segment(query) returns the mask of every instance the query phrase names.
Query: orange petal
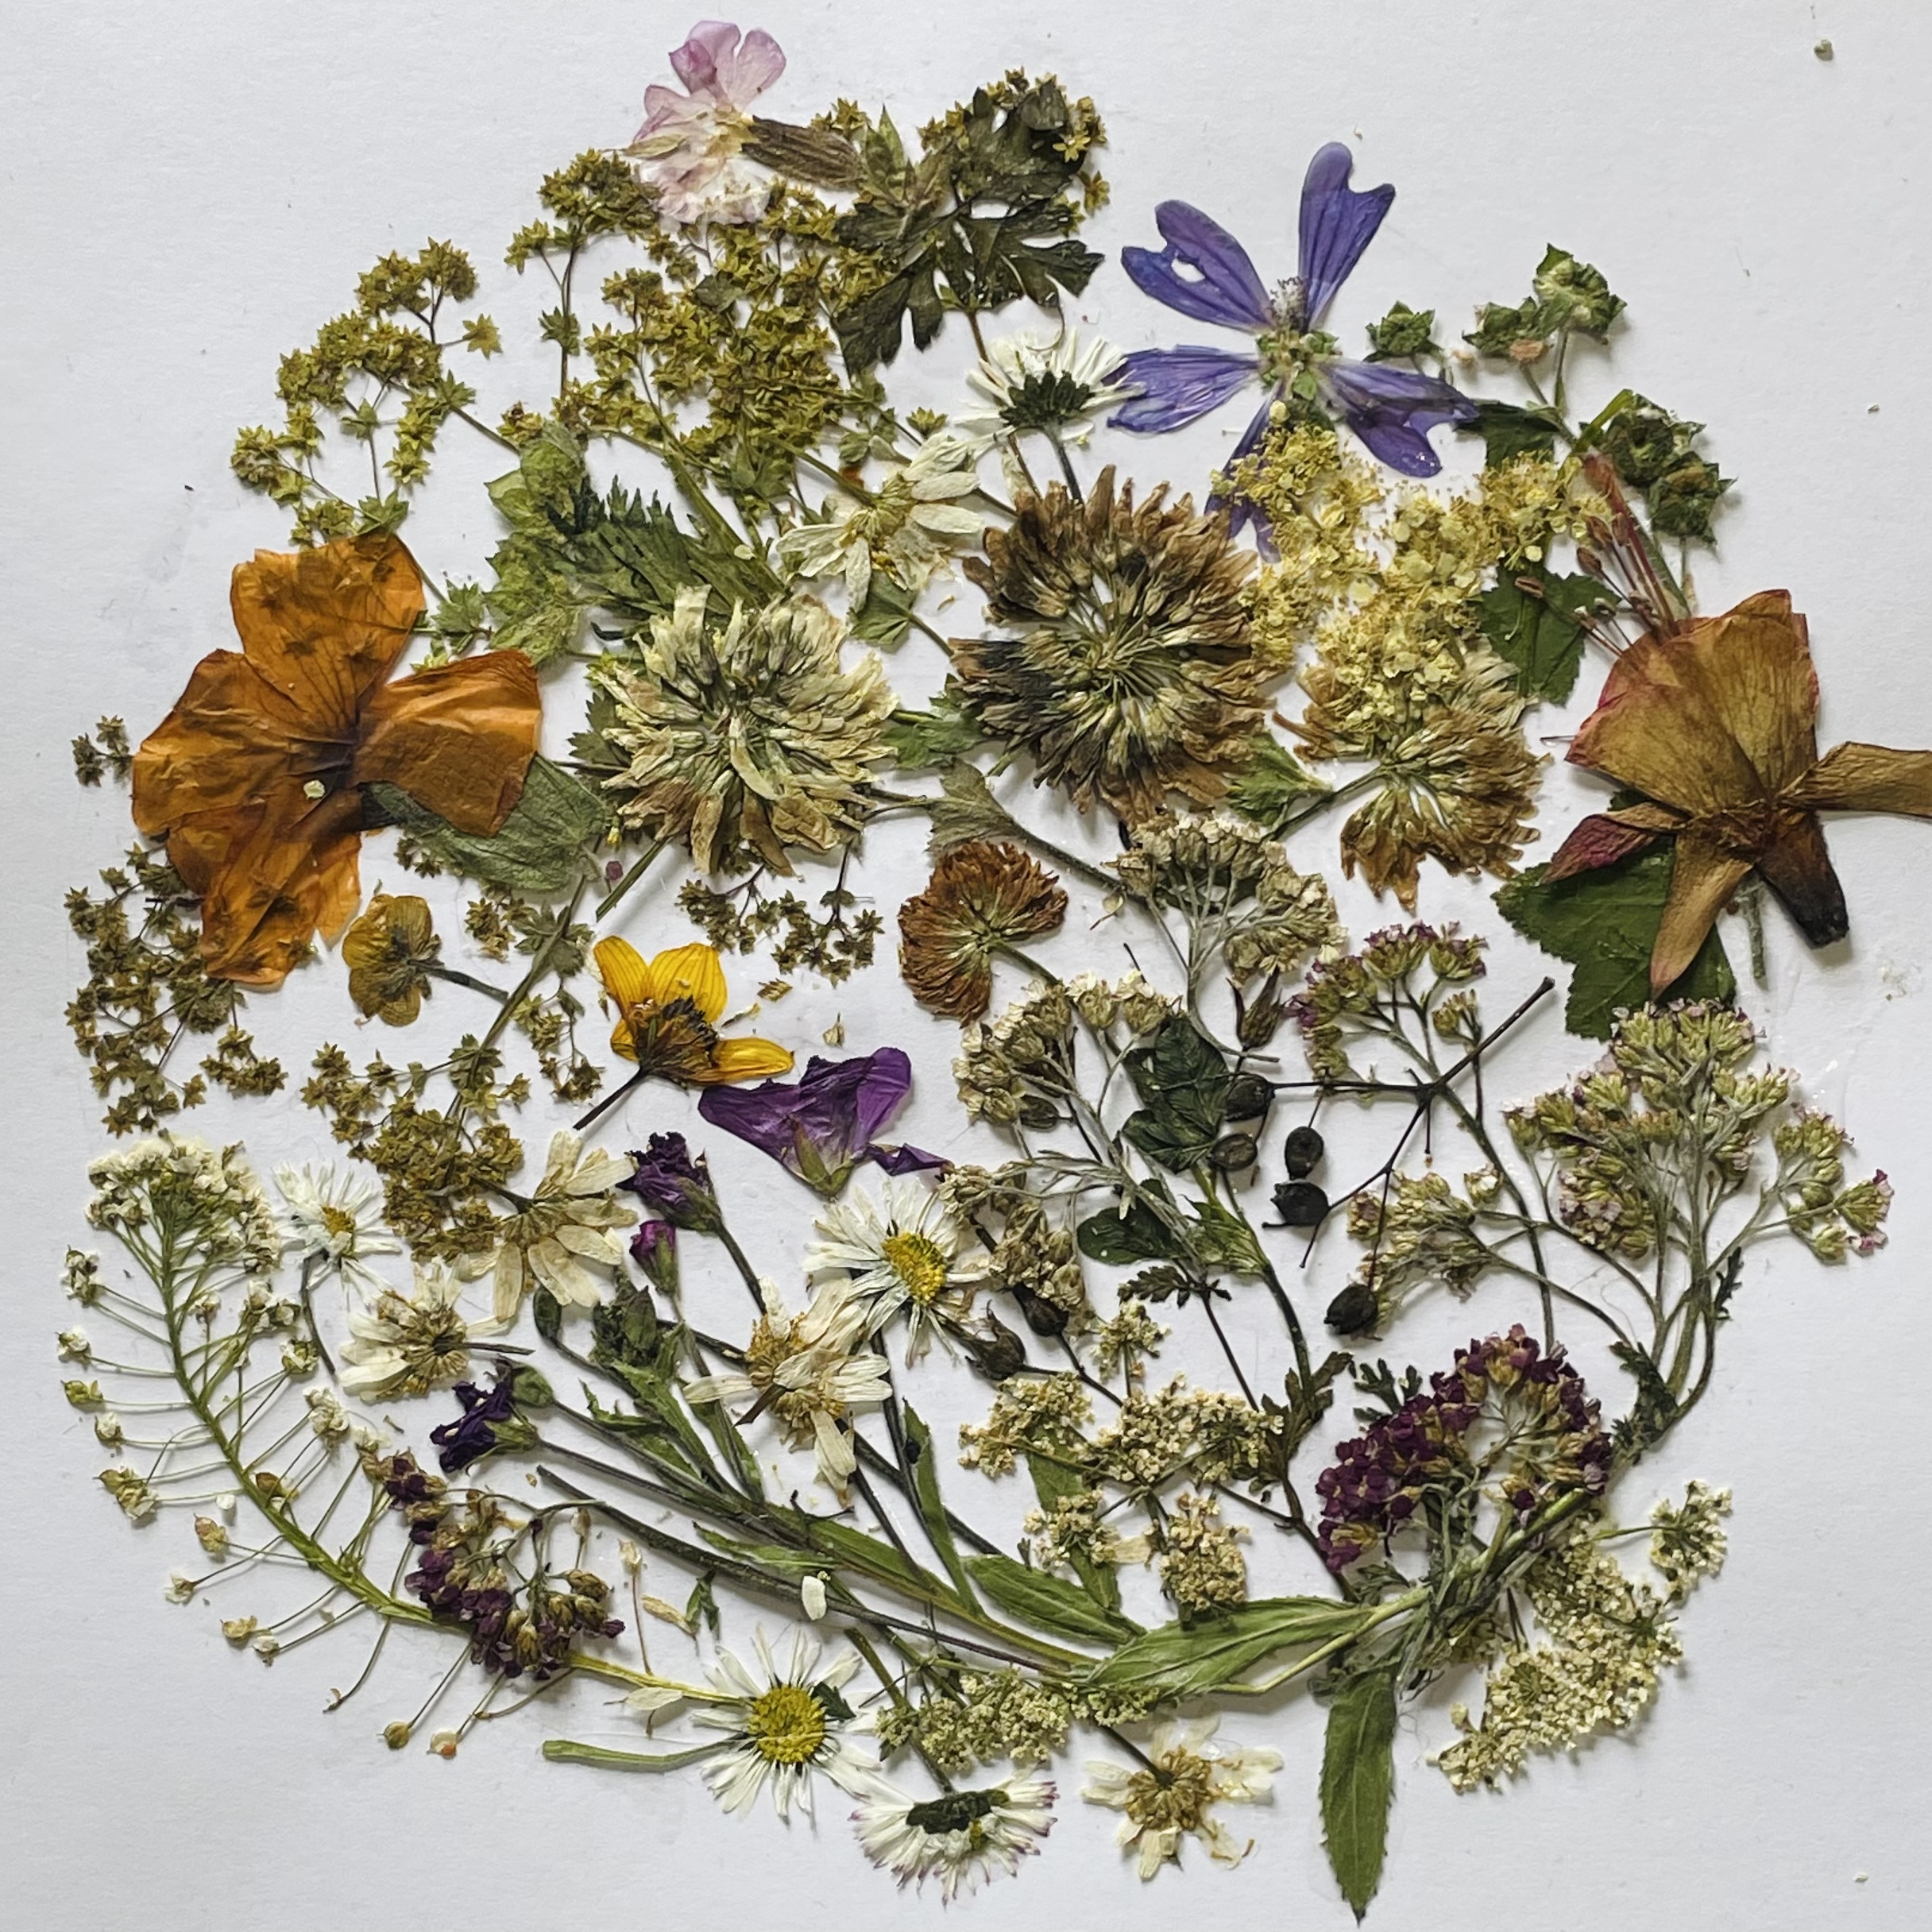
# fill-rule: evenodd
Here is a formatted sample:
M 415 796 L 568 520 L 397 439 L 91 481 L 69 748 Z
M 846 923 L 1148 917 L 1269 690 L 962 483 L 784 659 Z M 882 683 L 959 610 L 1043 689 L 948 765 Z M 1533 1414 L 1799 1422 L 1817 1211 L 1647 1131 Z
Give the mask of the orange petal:
M 1833 748 L 1787 794 L 1793 802 L 1814 808 L 1885 812 L 1932 817 L 1932 751 L 1903 751 L 1852 741 Z
M 318 931 L 333 940 L 352 914 L 359 897 L 360 804 L 354 793 L 338 792 L 319 802 L 309 800 L 296 782 L 288 779 L 261 802 L 229 813 L 198 814 L 175 831 L 168 840 L 169 858 L 202 902 L 201 953 L 210 976 L 259 987 L 278 986 Z
M 720 1041 L 712 1066 L 694 1076 L 695 1084 L 702 1085 L 732 1083 L 782 1074 L 790 1070 L 794 1064 L 793 1053 L 776 1043 L 755 1037 L 740 1037 Z
M 717 951 L 704 942 L 695 942 L 659 953 L 649 964 L 650 997 L 661 1006 L 687 998 L 708 1022 L 714 1022 L 722 1015 L 728 995 Z
M 508 651 L 452 663 L 397 679 L 373 693 L 363 710 L 354 782 L 388 781 L 466 833 L 482 836 L 497 832 L 517 802 L 537 744 L 541 713 L 534 667 L 521 652 Z
M 1750 863 L 1690 834 L 1677 838 L 1670 889 L 1650 961 L 1650 983 L 1652 997 L 1661 996 L 1691 965 L 1725 902 L 1751 869 Z
M 247 658 L 267 681 L 310 718 L 346 728 L 400 655 L 425 606 L 421 576 L 408 549 L 394 535 L 380 535 L 342 539 L 292 554 L 262 551 L 234 571 L 230 607 Z

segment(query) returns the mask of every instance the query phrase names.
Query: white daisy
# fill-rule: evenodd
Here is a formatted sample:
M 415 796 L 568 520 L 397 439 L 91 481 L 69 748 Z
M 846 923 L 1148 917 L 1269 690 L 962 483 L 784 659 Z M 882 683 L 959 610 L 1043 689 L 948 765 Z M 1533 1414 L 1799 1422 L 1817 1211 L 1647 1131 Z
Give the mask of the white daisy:
M 338 1173 L 330 1163 L 278 1165 L 273 1177 L 288 1208 L 287 1226 L 306 1272 L 318 1265 L 373 1291 L 384 1285 L 366 1264 L 369 1257 L 400 1253 L 400 1242 L 385 1230 L 381 1218 L 381 1189 L 372 1179 L 354 1173 Z
M 798 1316 L 787 1314 L 772 1284 L 763 1288 L 766 1309 L 746 1347 L 743 1371 L 698 1378 L 685 1385 L 686 1397 L 691 1403 L 752 1401 L 756 1412 L 769 1411 L 792 1448 L 814 1447 L 821 1478 L 841 1496 L 857 1464 L 844 1424 L 854 1409 L 882 1403 L 890 1392 L 890 1372 L 883 1359 L 870 1351 L 852 1352 L 864 1337 L 864 1312 L 843 1285 L 821 1289 Z
M 1217 1803 L 1258 1803 L 1272 1796 L 1272 1773 L 1282 1762 L 1280 1753 L 1269 1748 L 1230 1746 L 1211 1742 L 1219 1720 L 1212 1717 L 1187 1725 L 1164 1724 L 1156 1730 L 1144 1765 L 1131 1768 L 1103 1761 L 1090 1761 L 1087 1768 L 1092 1781 L 1082 1793 L 1088 1800 L 1125 1813 L 1116 1840 L 1124 1847 L 1138 1846 L 1138 1868 L 1142 1880 L 1151 1880 L 1165 1861 L 1178 1862 L 1182 1840 L 1189 1834 L 1200 1837 L 1212 1858 L 1227 1865 L 1238 1864 L 1253 1844 L 1240 1845 L 1209 1810 Z
M 954 427 L 961 435 L 998 440 L 1031 430 L 1053 435 L 1065 443 L 1084 443 L 1090 434 L 1094 418 L 1130 392 L 1107 379 L 1122 362 L 1121 353 L 1100 338 L 1091 337 L 1083 342 L 1076 330 L 1067 328 L 1049 337 L 1032 333 L 995 340 L 967 380 L 991 407 L 958 418 Z
M 867 500 L 827 499 L 822 520 L 801 523 L 779 538 L 778 550 L 785 563 L 805 578 L 817 578 L 843 573 L 850 612 L 857 613 L 867 598 L 875 566 L 887 569 L 909 593 L 924 588 L 960 543 L 980 536 L 987 519 L 959 506 L 957 501 L 978 488 L 974 445 L 943 432 L 928 439 L 908 463 L 891 468 Z
M 584 1153 L 581 1135 L 561 1128 L 552 1137 L 543 1174 L 525 1208 L 497 1223 L 498 1246 L 493 1252 L 463 1265 L 469 1279 L 489 1269 L 493 1274 L 495 1319 L 504 1324 L 514 1320 L 524 1298 L 539 1284 L 565 1305 L 594 1306 L 605 1286 L 598 1273 L 620 1267 L 624 1248 L 609 1230 L 632 1226 L 640 1216 L 637 1203 L 617 1200 L 612 1190 L 633 1172 L 631 1161 L 597 1149 Z
M 787 1818 L 794 1799 L 807 1816 L 812 1815 L 812 1775 L 820 1772 L 854 1797 L 867 1798 L 883 1790 L 875 1760 L 847 1744 L 846 1734 L 868 1727 L 839 1693 L 858 1667 L 859 1657 L 848 1651 L 821 1671 L 819 1646 L 802 1632 L 795 1632 L 789 1662 L 780 1670 L 761 1631 L 755 1638 L 758 1668 L 755 1674 L 728 1652 L 721 1651 L 709 1675 L 718 1697 L 692 1714 L 694 1724 L 727 1732 L 704 1776 L 728 1811 L 742 1811 L 752 1804 L 769 1780 L 780 1818 Z
M 918 1803 L 895 1791 L 864 1801 L 853 1815 L 861 1845 L 874 1863 L 895 1873 L 901 1886 L 937 1875 L 945 1903 L 1003 1875 L 1012 1875 L 1052 1829 L 1055 1786 L 1045 1779 L 1018 1777 L 995 1789 L 950 1791 L 935 1799 Z
M 351 1339 L 342 1347 L 339 1380 L 344 1390 L 359 1399 L 377 1401 L 420 1395 L 467 1378 L 469 1372 L 469 1343 L 474 1339 L 497 1332 L 504 1324 L 496 1320 L 469 1322 L 458 1309 L 462 1282 L 446 1265 L 435 1262 L 419 1273 L 412 1296 L 385 1287 L 367 1306 L 349 1313 Z
M 864 1308 L 867 1331 L 876 1334 L 902 1308 L 909 1320 L 908 1362 L 925 1354 L 935 1332 L 945 1338 L 945 1323 L 960 1321 L 970 1312 L 975 1288 L 987 1275 L 990 1259 L 976 1249 L 962 1258 L 966 1237 L 932 1189 L 911 1177 L 888 1179 L 876 1200 L 856 1189 L 829 1206 L 814 1225 L 823 1238 L 807 1248 L 806 1270 L 816 1279 L 842 1275 L 848 1278 L 850 1295 Z

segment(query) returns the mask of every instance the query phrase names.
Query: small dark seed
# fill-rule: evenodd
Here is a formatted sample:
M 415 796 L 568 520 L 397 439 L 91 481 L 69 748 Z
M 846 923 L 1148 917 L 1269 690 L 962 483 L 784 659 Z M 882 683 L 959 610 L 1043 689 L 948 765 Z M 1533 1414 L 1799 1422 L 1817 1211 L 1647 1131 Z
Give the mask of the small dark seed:
M 1358 1334 L 1374 1327 L 1379 1314 L 1378 1300 L 1373 1289 L 1363 1283 L 1354 1283 L 1346 1288 L 1333 1299 L 1326 1312 L 1325 1320 L 1330 1328 L 1342 1335 Z
M 1306 1180 L 1293 1180 L 1278 1184 L 1273 1192 L 1274 1207 L 1282 1222 L 1290 1228 L 1305 1229 L 1316 1227 L 1328 1212 L 1330 1203 L 1322 1188 Z
M 1285 1165 L 1291 1179 L 1300 1180 L 1307 1176 L 1323 1157 L 1326 1142 L 1317 1130 L 1304 1124 L 1291 1130 L 1284 1144 Z
M 1259 1119 L 1265 1115 L 1272 1102 L 1273 1090 L 1270 1083 L 1262 1076 L 1250 1073 L 1238 1075 L 1229 1084 L 1223 1111 L 1225 1118 L 1231 1121 L 1245 1121 Z
M 1211 1165 L 1219 1172 L 1232 1174 L 1242 1172 L 1254 1165 L 1259 1151 L 1254 1135 L 1242 1132 L 1233 1132 L 1222 1137 L 1211 1149 L 1209 1157 Z

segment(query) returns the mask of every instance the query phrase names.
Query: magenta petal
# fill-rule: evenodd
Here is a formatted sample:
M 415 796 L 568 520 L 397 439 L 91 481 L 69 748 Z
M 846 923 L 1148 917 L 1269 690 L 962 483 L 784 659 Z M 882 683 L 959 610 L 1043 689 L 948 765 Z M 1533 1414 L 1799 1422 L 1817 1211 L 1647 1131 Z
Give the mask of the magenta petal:
M 1258 333 L 1269 327 L 1273 319 L 1266 293 L 1248 255 L 1232 235 L 1198 209 L 1179 201 L 1166 201 L 1155 208 L 1156 225 L 1168 245 L 1159 253 L 1133 246 L 1122 250 L 1122 262 L 1137 286 L 1155 299 L 1193 319 Z M 1177 265 L 1191 272 L 1186 276 L 1177 272 Z
M 1183 346 L 1171 350 L 1146 350 L 1130 354 L 1109 374 L 1110 381 L 1134 387 L 1139 392 L 1108 418 L 1109 425 L 1140 433 L 1161 433 L 1177 428 L 1216 408 L 1258 375 L 1259 364 L 1256 356 L 1204 347 Z
M 1348 187 L 1354 159 L 1345 145 L 1331 142 L 1318 151 L 1310 164 L 1303 186 L 1299 218 L 1299 272 L 1308 326 L 1315 326 L 1375 234 L 1395 197 L 1392 184 L 1357 193 Z
M 735 23 L 706 20 L 693 27 L 685 43 L 668 56 L 674 71 L 691 94 L 715 95 L 721 63 L 729 59 L 740 37 Z

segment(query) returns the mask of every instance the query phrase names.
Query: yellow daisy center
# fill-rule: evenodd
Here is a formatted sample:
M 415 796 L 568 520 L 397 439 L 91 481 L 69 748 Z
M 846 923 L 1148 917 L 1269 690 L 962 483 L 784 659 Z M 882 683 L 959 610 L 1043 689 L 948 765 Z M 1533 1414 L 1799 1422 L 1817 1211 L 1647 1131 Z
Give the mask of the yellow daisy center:
M 887 1236 L 881 1243 L 881 1253 L 913 1300 L 929 1307 L 945 1288 L 948 1273 L 947 1258 L 933 1238 L 920 1231 L 900 1231 Z
M 332 1238 L 340 1240 L 354 1235 L 357 1230 L 354 1215 L 342 1208 L 330 1204 L 323 1204 L 319 1210 L 319 1218 L 325 1229 Z
M 798 1764 L 812 1760 L 827 1737 L 825 1710 L 808 1689 L 798 1685 L 780 1683 L 751 1701 L 746 1710 L 745 1732 L 757 1752 L 768 1764 Z
M 1189 1833 L 1199 1832 L 1209 1805 L 1213 1802 L 1212 1766 L 1206 1760 L 1187 1751 L 1176 1751 L 1164 1756 L 1155 1770 L 1135 1772 L 1129 1781 L 1126 1810 L 1130 1818 L 1144 1829 L 1157 1830 L 1176 1828 Z

